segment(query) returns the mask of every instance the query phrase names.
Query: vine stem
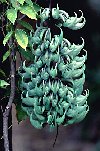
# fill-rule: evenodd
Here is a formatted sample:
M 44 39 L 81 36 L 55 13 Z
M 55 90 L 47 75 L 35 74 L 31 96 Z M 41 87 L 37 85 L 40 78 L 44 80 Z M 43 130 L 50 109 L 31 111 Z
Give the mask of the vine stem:
M 58 128 L 59 126 L 57 124 L 57 131 L 55 140 L 53 144 L 53 149 L 55 145 L 57 140 L 58 134 Z
M 11 127 L 10 125 L 8 129 L 9 129 L 13 126 L 11 124 Z M 0 139 L 1 141 L 3 139 L 3 135 Z
M 5 151 L 11 151 L 9 150 L 9 146 L 8 131 L 8 119 L 9 115 L 12 105 L 13 99 L 14 101 L 15 91 L 15 61 L 14 60 L 15 56 L 15 52 L 13 46 L 11 52 L 10 58 L 11 56 L 11 66 L 10 64 L 11 68 L 11 74 L 10 72 L 11 78 L 11 91 L 8 103 L 3 114 L 3 133 L 4 145 Z M 11 37 L 9 44 L 10 43 L 11 46 L 13 44 L 12 39 Z

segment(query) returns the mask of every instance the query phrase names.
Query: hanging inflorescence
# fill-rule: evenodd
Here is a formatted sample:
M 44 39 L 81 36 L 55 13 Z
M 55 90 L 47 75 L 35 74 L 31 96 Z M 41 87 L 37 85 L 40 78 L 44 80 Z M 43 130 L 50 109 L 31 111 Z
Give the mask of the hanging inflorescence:
M 87 52 L 83 49 L 84 45 L 84 39 L 82 38 L 82 45 L 71 44 L 68 40 L 63 37 L 63 32 L 61 27 L 67 27 L 74 30 L 77 30 L 83 27 L 85 23 L 85 19 L 82 12 L 82 16 L 78 19 L 76 12 L 74 17 L 69 17 L 68 13 L 59 9 L 58 5 L 57 8 L 53 8 L 51 11 L 48 7 L 41 11 L 40 14 L 41 19 L 40 26 L 36 26 L 37 28 L 33 36 L 30 34 L 30 40 L 29 44 L 31 45 L 33 56 L 34 54 L 35 58 L 32 64 L 28 66 L 26 66 L 24 61 L 22 66 L 19 69 L 19 73 L 22 78 L 21 85 L 22 95 L 21 93 L 22 105 L 22 109 L 29 115 L 31 124 L 36 128 L 40 129 L 47 124 L 49 124 L 51 128 L 61 124 L 65 126 L 71 124 L 82 121 L 85 117 L 89 109 L 86 101 L 89 94 L 88 90 L 83 91 L 83 87 L 85 80 L 85 72 L 84 74 L 85 66 L 85 62 L 87 58 Z M 44 22 L 51 18 L 50 12 L 52 14 L 52 18 L 58 20 L 58 24 L 56 25 L 60 30 L 60 35 L 55 35 L 52 37 L 51 33 L 51 29 L 47 26 L 45 26 Z M 81 50 L 86 54 L 79 56 L 79 54 Z

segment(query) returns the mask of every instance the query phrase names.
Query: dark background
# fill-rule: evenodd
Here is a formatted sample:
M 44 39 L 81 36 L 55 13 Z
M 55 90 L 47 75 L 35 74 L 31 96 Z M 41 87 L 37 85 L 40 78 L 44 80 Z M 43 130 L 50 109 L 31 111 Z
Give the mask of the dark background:
M 55 151 L 58 151 L 58 147 L 63 141 L 65 142 L 65 146 L 63 144 L 61 151 L 96 151 L 100 151 L 100 0 L 52 0 L 52 7 L 56 7 L 57 2 L 59 4 L 59 8 L 66 11 L 70 16 L 74 16 L 74 12 L 76 12 L 80 17 L 81 13 L 80 14 L 79 10 L 82 10 L 86 19 L 86 24 L 82 29 L 75 31 L 69 29 L 63 28 L 64 32 L 64 37 L 68 39 L 71 42 L 77 44 L 81 44 L 81 41 L 82 42 L 80 37 L 83 37 L 85 41 L 85 45 L 84 49 L 86 49 L 88 54 L 88 57 L 86 63 L 86 67 L 87 67 L 85 72 L 86 74 L 86 81 L 84 87 L 85 89 L 89 88 L 90 94 L 88 100 L 88 104 L 90 108 L 90 110 L 85 119 L 80 123 L 69 126 L 63 129 L 59 130 L 59 134 L 58 139 L 62 138 L 59 143 L 59 140 L 57 144 L 55 147 Z M 38 0 L 37 2 L 40 6 L 44 7 L 48 7 L 49 5 L 49 0 Z M 3 69 L 8 71 L 7 74 L 9 74 L 9 64 L 7 60 L 2 66 Z M 6 51 L 2 45 L 1 43 L 0 45 L 0 50 L 2 54 Z M 2 122 L 0 121 L 0 131 L 0 135 L 2 135 Z M 39 135 L 35 136 L 35 140 L 39 143 Z M 3 38 L 2 33 L 0 28 L 0 36 L 1 40 Z M 33 151 L 39 151 L 37 148 L 33 149 L 34 148 L 33 146 L 32 150 Z M 43 137 L 45 143 L 46 141 L 47 136 Z M 46 135 L 53 135 L 47 132 Z M 48 150 L 44 147 L 43 151 L 44 151 Z M 40 130 L 39 129 L 39 134 L 40 132 L 42 136 L 43 135 Z M 1 120 L 2 119 L 2 115 L 1 114 L 0 120 Z M 75 147 L 79 146 L 80 145 L 78 149 Z M 68 148 L 68 144 L 71 144 L 69 145 L 69 150 Z M 47 142 L 45 145 L 48 146 Z M 66 150 L 63 148 L 66 147 Z M 19 151 L 23 151 L 21 150 L 16 150 Z M 2 10 L 1 6 L 0 10 Z M 33 129 L 31 129 L 32 133 Z M 61 134 L 61 130 L 63 131 Z M 56 134 L 56 130 L 54 133 Z M 41 145 L 41 141 L 40 139 L 40 143 Z M 73 146 L 72 150 L 71 146 Z M 31 150 L 30 148 L 29 151 L 31 151 Z M 55 139 L 55 134 L 54 136 Z M 76 142 L 75 144 L 73 143 Z
M 3 6 L 4 5 L 0 4 L 0 69 L 2 69 L 5 73 L 7 77 L 8 78 L 9 78 L 10 70 L 9 71 L 10 67 L 9 59 L 7 60 L 3 63 L 2 62 L 2 57 L 4 53 L 8 50 L 8 48 L 3 46 L 2 42 L 4 37 L 2 32 L 1 25 L 2 27 L 1 18 L 1 13 L 3 10 Z M 2 120 L 3 116 L 1 108 L 1 104 L 3 109 L 4 109 L 7 104 L 8 100 L 9 99 L 1 99 L 5 96 L 4 95 L 9 95 L 9 92 L 5 89 L 0 89 L 0 151 L 4 151 L 3 139 L 1 139 L 1 138 L 3 134 L 3 128 L 2 130 L 3 123 L 2 123 L 3 121 Z M 12 128 L 10 128 L 8 132 L 9 133 L 10 149 L 11 151 L 12 149 Z M 12 125 L 12 117 L 11 112 L 10 112 L 8 124 L 8 126 Z M 4 78 L 0 72 L 0 79 L 6 80 L 6 78 L 5 76 Z M 5 26 L 6 22 L 4 19 L 4 24 Z M 6 94 L 5 93 L 6 91 Z

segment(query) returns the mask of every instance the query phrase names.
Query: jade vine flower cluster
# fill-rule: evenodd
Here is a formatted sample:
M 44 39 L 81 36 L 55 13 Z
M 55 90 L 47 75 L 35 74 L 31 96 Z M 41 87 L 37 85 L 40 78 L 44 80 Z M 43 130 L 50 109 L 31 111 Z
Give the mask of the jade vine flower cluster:
M 32 48 L 32 53 L 35 57 L 35 58 L 32 64 L 27 67 L 24 60 L 23 65 L 19 68 L 19 74 L 22 78 L 21 84 L 22 95 L 21 93 L 22 105 L 22 109 L 29 115 L 31 124 L 36 128 L 40 129 L 47 124 L 52 128 L 57 126 L 61 124 L 65 126 L 71 124 L 82 121 L 85 117 L 89 109 L 87 102 L 87 98 L 89 94 L 88 90 L 83 91 L 83 87 L 85 80 L 85 62 L 87 58 L 87 52 L 83 49 L 84 45 L 84 40 L 82 37 L 82 44 L 78 45 L 74 44 L 75 43 L 71 44 L 68 40 L 63 37 L 63 32 L 61 28 L 63 26 L 75 30 L 79 29 L 83 27 L 85 23 L 85 19 L 82 15 L 79 19 L 75 12 L 75 17 L 71 17 L 64 11 L 59 9 L 58 5 L 57 8 L 53 8 L 51 11 L 49 8 L 46 8 L 40 12 L 41 19 L 40 26 L 36 26 L 37 28 L 34 35 L 30 35 L 30 39 L 29 43 Z M 50 18 L 50 10 L 53 18 L 60 22 L 56 25 L 60 31 L 60 35 L 54 35 L 52 38 L 51 30 L 48 26 L 44 26 L 45 21 Z M 79 56 L 80 50 L 84 51 L 84 55 Z

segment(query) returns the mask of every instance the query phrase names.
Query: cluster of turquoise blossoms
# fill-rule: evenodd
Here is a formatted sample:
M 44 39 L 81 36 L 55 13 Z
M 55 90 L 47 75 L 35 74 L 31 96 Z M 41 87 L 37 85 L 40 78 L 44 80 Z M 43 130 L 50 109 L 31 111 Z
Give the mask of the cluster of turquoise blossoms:
M 87 97 L 90 95 L 88 90 L 83 91 L 83 87 L 85 80 L 85 62 L 87 58 L 87 52 L 83 49 L 84 45 L 84 40 L 82 37 L 82 44 L 78 45 L 74 44 L 75 43 L 71 44 L 68 40 L 63 37 L 63 32 L 61 27 L 67 27 L 74 30 L 77 30 L 83 27 L 85 23 L 85 19 L 82 12 L 82 16 L 78 19 L 76 12 L 74 17 L 69 17 L 68 13 L 59 9 L 58 5 L 57 8 L 52 8 L 52 10 L 46 8 L 40 11 L 40 15 L 41 19 L 40 26 L 36 26 L 37 28 L 34 35 L 30 35 L 30 39 L 29 43 L 32 49 L 32 53 L 35 57 L 35 58 L 32 64 L 27 67 L 24 60 L 23 65 L 19 68 L 19 74 L 22 78 L 21 84 L 22 96 L 21 94 L 22 104 L 22 109 L 29 115 L 31 124 L 36 128 L 40 129 L 48 123 L 51 129 L 61 124 L 65 126 L 71 124 L 82 121 L 85 117 L 89 109 L 87 102 Z M 58 20 L 57 29 L 58 27 L 60 31 L 60 35 L 56 35 L 52 36 L 50 27 L 44 26 L 45 21 L 50 18 L 50 13 L 52 14 L 52 18 Z M 80 56 L 79 54 L 81 50 L 84 51 L 84 55 Z

